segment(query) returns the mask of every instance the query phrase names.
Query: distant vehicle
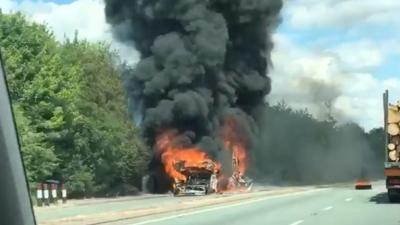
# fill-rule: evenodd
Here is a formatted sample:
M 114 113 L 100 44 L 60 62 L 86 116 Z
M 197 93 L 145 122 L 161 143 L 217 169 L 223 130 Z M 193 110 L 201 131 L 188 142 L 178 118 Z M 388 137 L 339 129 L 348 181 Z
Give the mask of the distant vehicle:
M 372 187 L 371 183 L 370 182 L 367 178 L 361 178 L 357 180 L 355 185 L 355 189 L 361 190 L 362 189 L 371 189 Z
M 390 202 L 400 201 L 400 164 L 399 160 L 400 144 L 400 104 L 399 100 L 396 104 L 389 104 L 389 93 L 387 89 L 383 95 L 384 109 L 384 118 L 385 140 L 385 153 L 384 174 L 386 177 L 386 186 L 388 193 L 388 197 Z

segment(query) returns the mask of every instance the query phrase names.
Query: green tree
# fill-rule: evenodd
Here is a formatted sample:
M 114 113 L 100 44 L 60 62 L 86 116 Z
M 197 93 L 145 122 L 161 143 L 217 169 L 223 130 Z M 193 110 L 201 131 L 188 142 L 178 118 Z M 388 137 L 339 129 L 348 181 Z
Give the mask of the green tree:
M 111 51 L 106 43 L 91 43 L 77 38 L 60 43 L 56 41 L 46 26 L 30 22 L 20 13 L 15 14 L 0 14 L 0 43 L 5 60 L 7 76 L 11 92 L 12 99 L 17 116 L 17 124 L 21 139 L 24 160 L 27 168 L 30 182 L 40 182 L 48 178 L 57 179 L 66 182 L 71 191 L 72 196 L 82 197 L 97 194 L 108 195 L 112 191 L 118 192 L 119 187 L 125 185 L 138 185 L 149 159 L 149 152 L 140 137 L 138 129 L 134 127 L 128 115 L 126 95 L 121 83 L 121 73 L 116 53 Z
M 382 129 L 376 129 L 367 133 L 358 125 L 353 123 L 339 124 L 335 120 L 321 121 L 314 118 L 305 110 L 293 110 L 283 102 L 274 106 L 267 105 L 258 113 L 260 128 L 260 142 L 256 148 L 251 151 L 254 166 L 252 170 L 253 175 L 261 179 L 268 179 L 273 182 L 315 183 L 353 180 L 359 177 L 364 170 L 369 177 L 377 177 L 381 176 L 384 154 L 381 150 L 384 142 Z M 376 153 L 378 148 L 381 153 Z
M 43 65 L 45 65 L 44 61 L 48 56 L 53 54 L 53 51 L 57 45 L 52 34 L 44 25 L 28 22 L 23 14 L 19 13 L 11 15 L 0 14 L 0 44 L 5 60 L 5 66 L 8 77 L 7 77 L 10 88 L 10 92 L 12 99 L 20 100 L 22 98 L 27 87 L 41 69 Z
M 33 183 L 45 179 L 53 173 L 54 169 L 56 169 L 58 165 L 58 159 L 54 153 L 54 149 L 45 142 L 45 137 L 44 133 L 35 132 L 35 129 L 32 127 L 28 118 L 24 117 L 23 112 L 19 106 L 15 104 L 14 108 L 14 112 L 17 122 L 17 128 L 19 132 L 19 138 L 22 144 L 21 148 L 27 172 L 29 182 Z

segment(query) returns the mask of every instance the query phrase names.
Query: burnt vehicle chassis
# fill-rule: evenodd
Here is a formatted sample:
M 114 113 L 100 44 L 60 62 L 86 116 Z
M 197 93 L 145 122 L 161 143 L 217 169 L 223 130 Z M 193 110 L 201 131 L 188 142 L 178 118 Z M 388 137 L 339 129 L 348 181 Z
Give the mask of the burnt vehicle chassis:
M 214 170 L 214 166 L 212 165 L 205 167 L 185 167 L 183 163 L 176 163 L 176 169 L 186 177 L 186 181 L 175 179 L 173 185 L 173 192 L 174 196 L 185 195 L 205 195 L 209 193 L 216 192 L 217 186 L 217 174 Z

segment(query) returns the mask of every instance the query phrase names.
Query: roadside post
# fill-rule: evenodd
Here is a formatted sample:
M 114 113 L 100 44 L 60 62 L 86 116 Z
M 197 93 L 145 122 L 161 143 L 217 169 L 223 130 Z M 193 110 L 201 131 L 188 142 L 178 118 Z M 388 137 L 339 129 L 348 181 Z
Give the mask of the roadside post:
M 150 177 L 149 175 L 146 175 L 142 177 L 142 193 L 147 193 L 145 194 L 149 193 L 148 186 L 149 181 Z
M 44 183 L 43 185 L 43 189 L 44 203 L 46 206 L 49 206 L 50 202 L 49 203 L 50 199 L 49 201 L 49 195 L 48 184 Z
M 39 206 L 39 207 L 43 206 L 43 188 L 42 183 L 38 183 L 37 186 L 36 196 L 37 200 L 37 206 Z
M 62 202 L 64 205 L 67 201 L 67 192 L 66 188 L 64 184 L 61 184 L 61 192 Z
M 54 204 L 58 204 L 57 191 L 57 184 L 53 183 L 52 185 L 51 183 L 51 193 L 52 203 Z

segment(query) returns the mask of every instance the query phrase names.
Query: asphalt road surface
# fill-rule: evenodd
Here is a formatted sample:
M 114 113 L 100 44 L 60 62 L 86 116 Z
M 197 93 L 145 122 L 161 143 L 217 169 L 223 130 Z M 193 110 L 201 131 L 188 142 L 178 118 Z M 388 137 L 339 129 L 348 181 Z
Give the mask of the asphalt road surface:
M 400 225 L 400 204 L 392 204 L 388 202 L 384 182 L 374 182 L 372 190 L 354 190 L 353 185 L 340 185 L 321 187 L 309 187 L 299 191 L 290 192 L 267 195 L 258 195 L 257 192 L 239 200 L 215 203 L 204 206 L 189 208 L 182 210 L 175 210 L 175 208 L 186 204 L 194 206 L 202 201 L 212 201 L 217 198 L 212 196 L 175 198 L 171 196 L 160 196 L 140 198 L 128 198 L 122 201 L 102 202 L 97 202 L 65 208 L 45 209 L 36 213 L 40 224 L 48 219 L 52 219 L 60 217 L 76 216 L 84 218 L 84 214 L 91 214 L 91 218 L 98 218 L 106 212 L 112 212 L 128 209 L 135 213 L 142 207 L 158 207 L 162 209 L 168 209 L 168 212 L 161 212 L 153 213 L 143 216 L 135 216 L 112 220 L 113 216 L 109 216 L 106 220 L 94 222 L 88 219 L 76 220 L 70 223 L 66 220 L 48 223 L 44 224 L 98 224 L 121 225 L 139 225 L 143 224 L 162 225 L 255 225 L 304 225 Z M 121 216 L 129 211 L 121 211 Z M 271 190 L 272 194 L 277 190 Z M 57 215 L 58 210 L 62 214 Z
M 318 188 L 299 193 L 288 194 L 272 196 L 234 203 L 205 208 L 189 211 L 156 216 L 115 223 L 116 224 L 127 224 L 138 225 L 142 224 L 165 225 L 261 225 L 355 225 L 400 225 L 400 204 L 392 204 L 388 202 L 383 181 L 379 182 L 373 182 L 373 190 L 354 190 L 352 185 L 335 186 L 326 188 Z

